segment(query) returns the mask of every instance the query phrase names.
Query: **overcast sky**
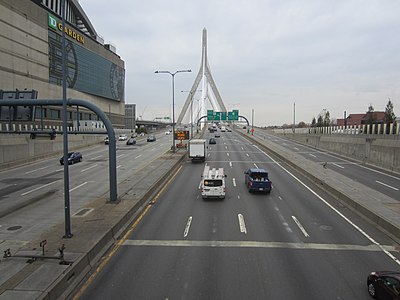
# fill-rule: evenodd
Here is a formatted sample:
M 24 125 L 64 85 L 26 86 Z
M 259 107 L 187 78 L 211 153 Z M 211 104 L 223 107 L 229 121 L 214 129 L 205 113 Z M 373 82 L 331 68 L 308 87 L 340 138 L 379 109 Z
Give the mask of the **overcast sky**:
M 292 124 L 295 105 L 296 123 L 303 121 L 308 123 L 326 108 L 333 118 L 343 118 L 343 113 L 365 113 L 370 104 L 378 111 L 384 111 L 389 98 L 393 102 L 396 115 L 400 113 L 400 0 L 303 0 L 299 1 L 277 0 L 204 0 L 200 1 L 182 0 L 148 0 L 144 1 L 128 0 L 80 0 L 81 5 L 98 33 L 108 43 L 115 44 L 118 53 L 125 62 L 126 73 L 125 90 L 125 102 L 137 104 L 137 113 L 147 120 L 170 115 L 172 105 L 171 76 L 166 74 L 155 74 L 156 69 L 172 71 L 191 68 L 192 72 L 175 75 L 175 93 L 176 116 L 182 107 L 187 95 L 180 90 L 190 90 L 200 67 L 202 30 L 206 27 L 208 35 L 208 58 L 210 69 L 227 110 L 236 109 L 250 120 L 254 108 L 254 123 L 260 126 Z

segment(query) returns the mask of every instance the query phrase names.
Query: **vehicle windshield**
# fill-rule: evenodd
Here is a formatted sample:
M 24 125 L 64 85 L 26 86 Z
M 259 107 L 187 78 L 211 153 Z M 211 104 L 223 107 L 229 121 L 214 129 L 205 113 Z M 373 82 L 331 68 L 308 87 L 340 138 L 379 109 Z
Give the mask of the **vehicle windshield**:
M 255 173 L 251 175 L 252 180 L 257 181 L 267 181 L 268 179 L 268 173 Z
M 204 186 L 213 187 L 218 187 L 223 185 L 223 183 L 221 179 L 218 179 L 214 180 L 204 180 Z

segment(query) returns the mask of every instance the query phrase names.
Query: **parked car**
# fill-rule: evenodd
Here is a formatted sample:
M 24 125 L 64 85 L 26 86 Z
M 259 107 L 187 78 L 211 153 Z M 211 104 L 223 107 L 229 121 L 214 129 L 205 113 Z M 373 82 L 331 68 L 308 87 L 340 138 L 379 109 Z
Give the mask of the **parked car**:
M 153 135 L 151 135 L 147 137 L 147 142 L 152 142 L 156 141 L 156 137 Z
M 400 272 L 390 271 L 377 271 L 370 273 L 367 279 L 367 286 L 369 294 L 374 298 L 380 300 L 385 299 L 389 299 L 400 300 Z
M 81 162 L 82 160 L 82 154 L 79 152 L 72 152 L 68 153 L 68 159 L 67 157 L 68 163 L 69 164 L 73 164 L 77 162 Z M 63 165 L 64 163 L 64 155 L 61 159 L 60 157 L 60 164 Z
M 272 188 L 272 183 L 269 179 L 267 170 L 256 168 L 251 168 L 244 172 L 245 176 L 245 183 L 249 191 L 250 192 L 254 191 L 265 192 L 270 193 Z
M 126 143 L 126 145 L 135 145 L 136 144 L 136 140 L 133 138 L 129 138 Z
M 126 134 L 120 134 L 118 140 L 121 141 L 126 141 L 128 138 Z
M 209 144 L 216 144 L 216 139 L 214 138 L 210 138 L 209 140 Z

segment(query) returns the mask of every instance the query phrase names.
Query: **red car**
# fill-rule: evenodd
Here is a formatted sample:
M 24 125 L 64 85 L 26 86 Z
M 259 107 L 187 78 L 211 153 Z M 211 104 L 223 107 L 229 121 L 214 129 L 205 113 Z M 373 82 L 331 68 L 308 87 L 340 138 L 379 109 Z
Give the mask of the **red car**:
M 367 283 L 368 291 L 371 296 L 379 300 L 400 300 L 400 272 L 390 271 L 377 271 L 372 273 L 368 276 Z

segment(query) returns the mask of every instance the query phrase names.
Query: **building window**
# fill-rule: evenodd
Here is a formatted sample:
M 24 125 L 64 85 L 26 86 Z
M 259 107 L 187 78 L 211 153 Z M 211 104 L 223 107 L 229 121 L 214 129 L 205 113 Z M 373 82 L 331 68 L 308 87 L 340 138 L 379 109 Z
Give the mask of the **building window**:
M 50 110 L 50 119 L 54 120 L 58 120 L 62 118 L 60 116 L 60 112 L 59 110 L 51 109 Z

